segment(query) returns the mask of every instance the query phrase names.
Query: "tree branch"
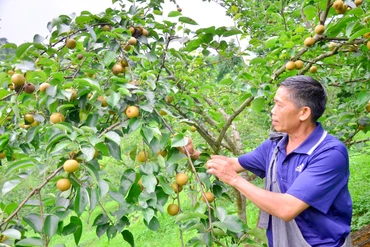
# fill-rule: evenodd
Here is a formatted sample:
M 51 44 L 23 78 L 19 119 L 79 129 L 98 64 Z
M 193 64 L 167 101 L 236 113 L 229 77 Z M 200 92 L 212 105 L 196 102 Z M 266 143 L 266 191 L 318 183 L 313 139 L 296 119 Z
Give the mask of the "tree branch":
M 0 227 L 7 223 L 10 220 L 17 214 L 24 205 L 35 193 L 40 191 L 48 182 L 60 172 L 63 168 L 63 166 L 61 166 L 57 169 L 48 177 L 46 179 L 43 183 L 31 191 L 29 195 L 22 201 L 14 212 L 6 219 L 0 224 Z
M 325 11 L 320 15 L 320 24 L 323 25 L 324 25 L 328 15 L 329 9 L 330 11 L 331 4 L 331 0 L 327 0 L 327 3 Z
M 216 142 L 216 146 L 219 147 L 221 142 L 225 135 L 227 130 L 231 124 L 232 122 L 235 118 L 237 116 L 249 105 L 254 98 L 255 97 L 251 96 L 242 103 L 239 107 L 228 119 L 224 125 L 218 138 Z

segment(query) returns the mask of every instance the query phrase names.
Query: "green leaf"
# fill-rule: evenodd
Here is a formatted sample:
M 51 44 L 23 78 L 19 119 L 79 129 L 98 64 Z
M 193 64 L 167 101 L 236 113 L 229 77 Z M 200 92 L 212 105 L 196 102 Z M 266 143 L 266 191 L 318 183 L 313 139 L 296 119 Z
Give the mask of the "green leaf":
M 108 239 L 111 239 L 115 237 L 117 233 L 117 230 L 114 225 L 111 225 L 108 227 L 107 234 Z
M 211 232 L 205 232 L 203 235 L 202 233 L 203 237 L 203 241 L 206 245 L 207 246 L 211 246 L 213 245 L 213 241 L 212 234 Z
M 155 189 L 157 182 L 156 178 L 153 174 L 147 174 L 149 175 L 144 175 L 142 176 L 142 180 L 143 186 L 147 189 L 145 190 L 149 193 L 151 193 L 155 191 Z
M 88 23 L 93 20 L 93 17 L 91 16 L 81 15 L 82 16 L 78 16 L 76 19 L 76 23 L 80 25 L 87 23 Z
M 198 48 L 202 43 L 203 42 L 199 39 L 195 39 L 191 41 L 186 45 L 187 52 L 188 51 L 190 52 Z
M 134 247 L 135 246 L 134 242 L 134 238 L 132 233 L 128 230 L 125 230 L 121 232 L 121 236 L 122 235 L 124 240 L 129 243 L 131 247 Z
M 273 36 L 271 37 L 264 42 L 266 43 L 264 43 L 266 48 L 270 48 L 274 47 L 279 38 L 278 36 Z
M 28 167 L 33 166 L 35 165 L 35 161 L 32 159 L 28 158 L 24 158 L 24 159 L 19 160 L 12 163 L 8 166 L 6 172 L 5 170 L 5 175 L 9 175 L 10 174 L 14 171 L 19 169 Z
M 93 188 L 94 189 L 88 190 L 90 199 L 90 203 L 89 207 L 90 211 L 94 210 L 96 207 L 99 201 L 98 196 L 97 189 Z
M 106 67 L 112 63 L 115 59 L 116 55 L 116 53 L 112 51 L 110 51 L 106 52 L 106 53 L 103 60 L 104 64 Z
M 109 226 L 109 223 L 102 225 L 98 225 L 96 229 L 96 235 L 100 238 L 107 230 Z
M 25 51 L 33 44 L 31 43 L 27 42 L 29 43 L 24 43 L 19 46 L 16 50 L 16 55 L 18 58 L 22 56 Z
M 119 145 L 110 139 L 106 138 L 105 141 L 106 144 L 108 148 L 110 153 L 115 159 L 120 160 L 121 160 L 121 150 Z
M 361 36 L 366 33 L 370 32 L 370 28 L 364 28 L 366 29 L 362 29 L 356 32 L 352 35 L 350 37 L 348 41 L 349 42 Z
M 45 219 L 44 226 L 44 231 L 46 235 L 50 237 L 54 236 L 57 231 L 58 227 L 59 217 L 55 215 L 47 215 Z
M 104 180 L 99 180 L 98 184 L 99 184 L 100 199 L 101 198 L 102 198 L 108 193 L 109 189 L 109 184 Z
M 251 106 L 254 111 L 259 112 L 262 110 L 265 105 L 265 99 L 263 98 L 257 98 L 252 101 L 252 105 Z
M 39 129 L 40 131 L 41 126 L 35 126 L 37 127 L 33 127 L 28 130 L 26 134 L 26 142 L 29 143 L 33 141 L 35 137 L 38 133 Z
M 26 238 L 21 240 L 17 242 L 17 246 L 43 246 L 43 242 L 40 238 L 34 237 L 30 237 L 32 238 Z
M 19 180 L 10 180 L 5 182 L 2 188 L 2 194 L 3 196 L 10 191 L 16 187 L 21 181 Z
M 103 135 L 107 138 L 108 138 L 113 141 L 118 145 L 120 145 L 120 140 L 121 140 L 120 136 L 117 133 L 113 131 L 110 131 L 105 134 Z
M 233 215 L 228 215 L 223 222 L 224 223 L 226 224 L 228 230 L 232 232 L 237 233 L 242 232 L 244 230 L 244 226 L 243 223 L 237 216 Z
M 174 136 L 171 141 L 171 147 L 182 147 L 187 145 L 187 138 L 186 140 L 183 134 L 178 134 Z
M 176 17 L 182 15 L 179 11 L 171 11 L 168 15 L 168 17 Z
M 234 27 L 229 27 L 225 29 L 227 30 L 221 34 L 223 35 L 221 36 L 226 37 L 227 37 L 243 33 L 238 29 Z
M 192 25 L 197 25 L 199 24 L 192 19 L 191 18 L 182 16 L 183 17 L 179 17 L 179 21 L 185 23 Z
M 66 134 L 62 133 L 57 133 L 56 135 L 52 136 L 52 137 L 49 141 L 49 143 L 46 148 L 46 152 L 51 152 L 53 147 L 63 139 L 69 137 Z
M 97 38 L 95 32 L 94 31 L 89 25 L 85 24 L 85 26 L 92 38 L 96 43 Z
M 35 43 L 42 43 L 45 39 L 45 38 L 38 34 L 36 34 L 35 36 L 34 34 L 33 41 Z
M 136 178 L 136 172 L 132 169 L 126 169 L 121 177 L 120 182 L 119 192 L 124 195 L 126 195 L 127 192 L 131 186 L 134 182 Z
M 226 218 L 227 214 L 226 210 L 222 207 L 218 206 L 216 209 L 216 213 L 217 217 L 220 221 L 224 221 Z
M 28 225 L 32 227 L 32 229 L 36 232 L 41 233 L 42 229 L 42 221 L 41 217 L 37 214 L 33 213 L 30 213 L 30 214 L 24 217 L 23 218 L 23 219 Z
M 78 226 L 78 227 L 74 233 L 74 237 L 75 243 L 78 247 L 79 242 L 81 238 L 83 229 L 83 225 L 81 220 L 80 218 L 75 216 L 71 216 L 70 220 L 71 222 L 72 223 Z
M 1 234 L 13 239 L 20 239 L 21 237 L 21 232 L 15 229 L 6 229 L 5 231 L 1 232 Z
M 89 200 L 87 191 L 85 187 L 80 187 L 77 189 L 77 193 L 74 205 L 74 209 L 77 215 L 79 216 L 83 213 L 85 209 L 88 204 Z
M 177 222 L 184 221 L 196 218 L 207 219 L 208 217 L 207 215 L 195 212 L 184 212 L 186 213 L 182 213 L 177 216 L 175 221 Z
M 150 143 L 152 140 L 154 136 L 154 132 L 152 128 L 145 126 L 144 125 L 141 129 L 141 134 L 145 139 L 147 143 Z
M 107 224 L 105 223 L 109 223 L 109 220 L 106 214 L 101 213 L 101 214 L 98 215 L 95 219 L 93 223 L 93 226 L 102 225 Z
M 307 5 L 303 10 L 304 15 L 305 15 L 308 20 L 312 20 L 317 15 L 317 11 L 318 11 L 314 5 Z
M 92 160 L 95 154 L 95 150 L 94 147 L 90 146 L 85 146 L 81 148 L 81 152 L 83 153 L 86 158 L 86 161 L 88 161 Z
M 220 80 L 220 84 L 225 85 L 229 85 L 234 82 L 233 81 L 231 78 L 226 78 L 224 79 L 221 81 Z
M 146 220 L 144 220 L 144 224 L 151 230 L 153 231 L 157 231 L 159 229 L 160 225 L 160 224 L 157 218 L 154 216 L 149 223 L 149 225 Z
M 154 12 L 153 13 L 156 15 L 162 15 L 162 12 L 160 10 L 156 9 L 152 11 Z
M 111 92 L 111 93 L 106 99 L 106 100 L 108 104 L 109 105 L 113 107 L 117 105 L 119 103 L 121 95 L 119 92 Z

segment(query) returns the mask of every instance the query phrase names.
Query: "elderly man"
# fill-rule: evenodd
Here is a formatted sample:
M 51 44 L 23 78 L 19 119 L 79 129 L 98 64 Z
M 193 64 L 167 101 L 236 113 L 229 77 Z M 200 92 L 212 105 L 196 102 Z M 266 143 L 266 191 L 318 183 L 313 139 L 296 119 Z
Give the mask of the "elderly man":
M 286 79 L 280 85 L 274 98 L 274 106 L 271 112 L 272 125 L 277 132 L 272 133 L 272 137 L 264 142 L 253 151 L 236 158 L 230 158 L 218 155 L 212 156 L 206 165 L 208 173 L 213 174 L 226 183 L 236 188 L 247 198 L 261 209 L 259 226 L 265 228 L 270 246 L 278 247 L 327 246 L 333 247 L 350 246 L 350 241 L 349 237 L 352 211 L 352 203 L 348 188 L 349 170 L 349 162 L 347 149 L 338 139 L 327 133 L 317 121 L 325 110 L 327 98 L 324 87 L 318 82 L 309 76 L 295 76 Z M 246 169 L 261 177 L 266 177 L 265 189 L 260 189 L 236 174 Z

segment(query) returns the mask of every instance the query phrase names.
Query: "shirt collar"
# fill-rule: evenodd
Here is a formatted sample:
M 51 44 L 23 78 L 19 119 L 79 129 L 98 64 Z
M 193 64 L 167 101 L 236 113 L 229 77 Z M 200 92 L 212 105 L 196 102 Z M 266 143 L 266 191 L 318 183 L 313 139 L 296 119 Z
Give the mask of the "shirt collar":
M 300 153 L 310 155 L 313 151 L 326 135 L 324 135 L 324 130 L 319 122 L 315 123 L 317 125 L 313 132 L 305 139 L 303 143 L 299 144 L 301 145 L 292 152 L 296 153 Z M 284 149 L 285 150 L 288 140 L 288 135 L 285 135 L 282 140 L 278 145 L 280 150 Z

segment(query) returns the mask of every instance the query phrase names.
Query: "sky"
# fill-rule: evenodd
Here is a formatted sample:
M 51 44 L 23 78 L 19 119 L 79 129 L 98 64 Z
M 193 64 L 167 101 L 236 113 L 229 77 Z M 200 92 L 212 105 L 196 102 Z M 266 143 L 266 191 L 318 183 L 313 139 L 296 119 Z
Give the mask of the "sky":
M 46 27 L 48 22 L 54 18 L 62 14 L 68 15 L 72 13 L 80 14 L 81 10 L 87 10 L 94 14 L 97 14 L 110 7 L 113 8 L 119 5 L 112 5 L 112 0 L 0 0 L 0 38 L 4 37 L 8 39 L 8 42 L 19 44 L 33 40 L 33 36 L 36 34 L 46 37 L 49 33 Z M 200 0 L 176 0 L 177 4 L 183 9 L 182 14 L 193 19 L 199 24 L 198 28 L 214 26 L 218 27 L 223 26 L 233 26 L 233 22 L 231 18 L 227 17 L 223 8 L 214 2 L 204 2 Z M 165 18 L 169 12 L 176 9 L 176 5 L 168 0 L 166 0 L 163 13 Z

